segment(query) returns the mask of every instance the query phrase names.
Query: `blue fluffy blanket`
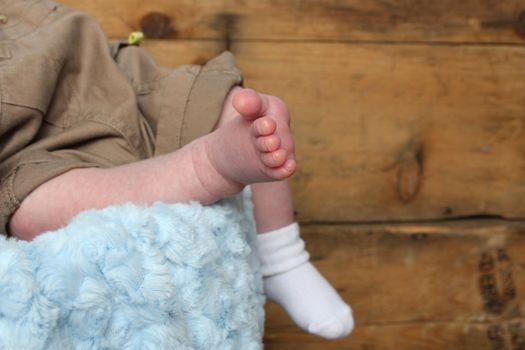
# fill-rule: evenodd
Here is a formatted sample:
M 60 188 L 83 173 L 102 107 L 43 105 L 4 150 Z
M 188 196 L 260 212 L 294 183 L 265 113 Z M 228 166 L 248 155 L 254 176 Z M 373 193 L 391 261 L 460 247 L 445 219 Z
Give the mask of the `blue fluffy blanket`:
M 209 206 L 203 206 L 197 203 L 169 205 L 159 203 L 147 208 L 128 205 L 81 213 L 65 228 L 42 235 L 28 243 L 0 237 L 0 349 L 156 349 L 261 349 L 264 316 L 261 278 L 258 272 L 256 258 L 251 249 L 254 236 L 253 221 L 240 196 Z

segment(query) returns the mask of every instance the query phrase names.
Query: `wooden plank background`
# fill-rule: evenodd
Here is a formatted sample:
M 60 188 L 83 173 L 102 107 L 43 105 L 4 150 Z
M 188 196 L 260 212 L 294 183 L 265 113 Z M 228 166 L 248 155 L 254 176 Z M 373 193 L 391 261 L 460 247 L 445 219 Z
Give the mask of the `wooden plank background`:
M 280 96 L 291 108 L 300 168 L 292 182 L 300 222 L 361 222 L 417 220 L 485 215 L 523 218 L 525 213 L 524 149 L 523 126 L 525 115 L 525 37 L 522 32 L 525 21 L 525 1 L 363 1 L 222 1 L 92 1 L 64 0 L 66 4 L 86 10 L 98 18 L 111 38 L 124 38 L 132 30 L 142 30 L 156 37 L 166 37 L 172 40 L 147 40 L 144 46 L 152 51 L 161 64 L 168 66 L 191 62 L 203 62 L 227 48 L 233 51 L 245 76 L 246 85 Z
M 162 65 L 171 66 L 187 63 L 202 63 L 228 48 L 236 55 L 247 86 L 281 97 L 290 107 L 300 169 L 292 179 L 297 218 L 302 223 L 303 235 L 315 263 L 354 308 L 358 326 L 350 338 L 330 342 L 298 331 L 279 308 L 269 303 L 265 341 L 266 349 L 283 349 L 438 350 L 442 349 L 489 350 L 525 350 L 525 106 L 525 0 L 442 0 L 224 0 L 220 1 L 190 0 L 63 0 L 59 2 L 88 12 L 98 19 L 111 39 L 125 38 L 132 31 L 143 30 L 147 37 L 144 45 Z
M 245 75 L 247 85 L 282 96 L 292 112 L 299 168 L 292 180 L 297 206 L 298 219 L 303 222 L 349 222 L 447 218 L 487 214 L 518 218 L 525 215 L 524 148 L 525 92 L 525 49 L 518 47 L 455 46 L 386 45 L 295 43 L 257 43 L 233 43 L 231 47 Z M 175 56 L 179 62 L 198 62 L 220 50 L 215 42 L 192 42 L 191 54 L 182 54 L 189 42 L 152 42 L 144 44 L 165 65 L 172 65 Z
M 522 43 L 525 36 L 525 6 L 522 0 L 495 1 L 491 0 L 444 0 L 440 1 L 420 0 L 227 0 L 220 1 L 170 0 L 95 0 L 89 1 L 63 0 L 59 2 L 87 11 L 94 15 L 101 23 L 110 37 L 126 37 L 131 30 L 141 29 L 151 37 L 175 39 L 223 39 L 227 37 L 237 40 L 278 41 L 356 41 L 427 42 Z
M 351 302 L 358 321 L 355 333 L 349 338 L 337 341 L 325 341 L 299 331 L 275 304 L 268 307 L 266 349 L 329 349 L 442 350 L 446 349 L 483 350 L 516 350 L 525 347 L 525 253 L 525 225 L 492 220 L 480 221 L 461 221 L 437 224 L 313 225 L 303 226 L 303 235 L 315 263 L 328 279 L 335 282 L 343 298 Z M 495 346 L 500 341 L 503 345 Z

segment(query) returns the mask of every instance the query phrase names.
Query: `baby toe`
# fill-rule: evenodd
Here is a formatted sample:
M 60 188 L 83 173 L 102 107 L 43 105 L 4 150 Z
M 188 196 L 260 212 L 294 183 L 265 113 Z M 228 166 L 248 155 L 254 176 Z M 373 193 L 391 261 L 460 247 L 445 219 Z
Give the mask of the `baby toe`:
M 280 138 L 276 135 L 272 135 L 268 136 L 262 136 L 257 138 L 257 146 L 260 151 L 265 152 L 272 152 L 278 150 L 280 146 L 281 142 Z
M 276 130 L 277 125 L 276 124 L 275 120 L 269 117 L 263 117 L 258 119 L 253 122 L 252 127 L 255 136 L 267 136 L 273 134 Z
M 267 170 L 267 175 L 271 177 L 272 179 L 277 180 L 283 180 L 288 178 L 294 174 L 297 168 L 297 165 L 294 159 L 288 159 L 283 165 L 279 167 L 273 168 Z
M 261 159 L 264 165 L 271 168 L 279 167 L 283 165 L 286 161 L 287 155 L 286 151 L 282 149 L 280 149 L 273 152 L 264 153 L 261 155 Z
M 247 119 L 252 120 L 256 119 L 260 117 L 263 110 L 263 100 L 261 96 L 255 91 L 251 89 L 240 89 L 235 95 L 232 100 L 232 104 L 239 114 Z

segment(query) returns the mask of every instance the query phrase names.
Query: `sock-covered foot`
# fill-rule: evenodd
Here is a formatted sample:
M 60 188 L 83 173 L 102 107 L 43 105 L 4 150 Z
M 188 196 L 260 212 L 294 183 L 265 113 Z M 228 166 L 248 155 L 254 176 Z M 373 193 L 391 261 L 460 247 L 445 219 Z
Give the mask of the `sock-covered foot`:
M 330 339 L 340 338 L 349 334 L 353 328 L 354 324 L 351 308 L 344 302 L 335 290 L 310 262 L 308 253 L 304 249 L 304 242 L 299 237 L 299 226 L 295 223 L 289 226 L 267 233 L 259 234 L 257 238 L 259 255 L 261 263 L 261 271 L 264 277 L 264 289 L 268 298 L 283 307 L 296 324 L 308 332 Z
M 281 101 L 270 96 L 259 94 L 252 90 L 246 89 L 242 89 L 234 96 L 232 104 L 239 116 L 229 120 L 211 133 L 196 140 L 188 146 L 193 155 L 192 163 L 195 170 L 195 175 L 210 194 L 218 199 L 238 192 L 246 185 L 261 182 L 279 181 L 287 178 L 295 172 L 296 167 L 293 142 L 289 125 L 289 117 L 287 109 Z

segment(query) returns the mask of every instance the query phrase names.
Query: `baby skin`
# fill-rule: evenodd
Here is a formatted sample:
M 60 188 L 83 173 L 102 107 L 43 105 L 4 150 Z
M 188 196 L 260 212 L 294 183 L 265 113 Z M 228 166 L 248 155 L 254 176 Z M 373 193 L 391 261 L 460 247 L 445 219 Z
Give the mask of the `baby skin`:
M 238 193 L 247 185 L 252 185 L 254 213 L 258 234 L 258 248 L 266 295 L 284 308 L 297 325 L 309 332 L 327 338 L 338 338 L 348 335 L 353 327 L 351 309 L 308 260 L 308 254 L 304 249 L 304 242 L 300 239 L 298 225 L 293 222 L 293 210 L 291 193 L 286 179 L 295 172 L 294 146 L 289 125 L 289 114 L 283 102 L 276 97 L 260 94 L 252 90 L 239 88 L 232 89 L 225 102 L 223 110 L 214 131 L 169 154 L 111 168 L 81 168 L 71 170 L 43 184 L 26 197 L 12 217 L 8 227 L 11 235 L 28 241 L 39 234 L 65 225 L 77 214 L 84 210 L 128 202 L 148 204 L 158 201 L 169 203 L 195 201 L 207 204 Z

